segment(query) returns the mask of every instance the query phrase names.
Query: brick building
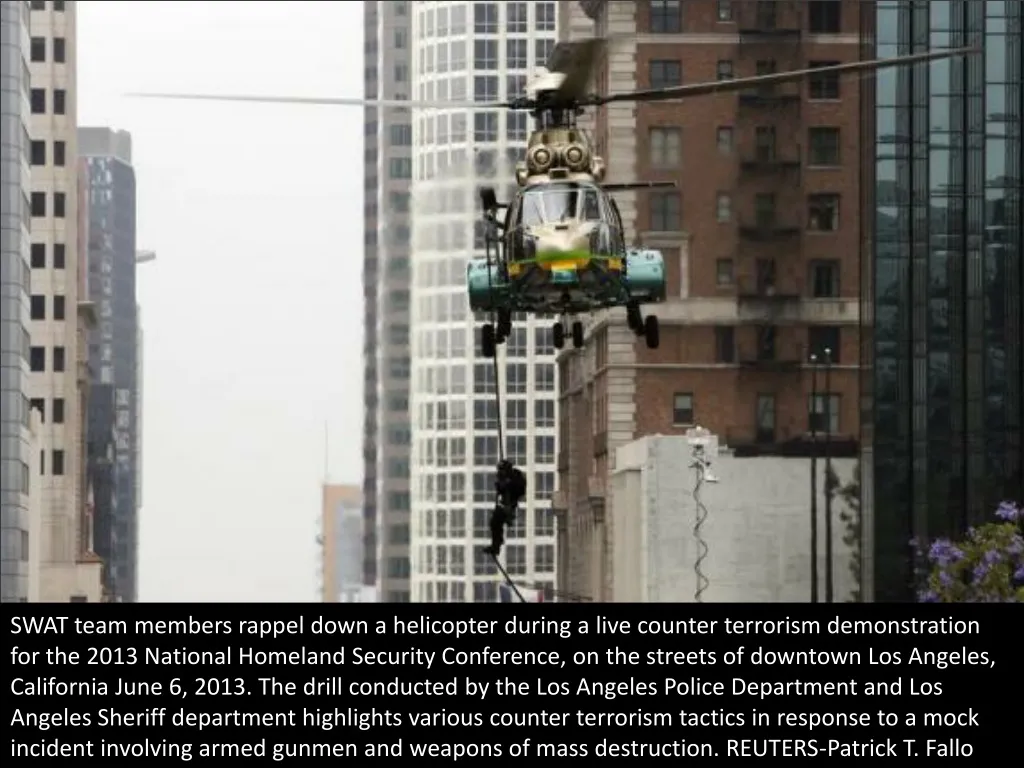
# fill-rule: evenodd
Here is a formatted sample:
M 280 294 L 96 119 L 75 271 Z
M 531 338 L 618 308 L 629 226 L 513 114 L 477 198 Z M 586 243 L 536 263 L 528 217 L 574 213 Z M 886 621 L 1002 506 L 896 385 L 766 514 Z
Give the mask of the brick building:
M 821 79 L 766 90 L 714 95 L 680 103 L 610 105 L 590 118 L 600 153 L 607 161 L 609 182 L 676 180 L 678 189 L 628 192 L 617 197 L 629 240 L 661 249 L 668 265 L 668 301 L 654 310 L 661 322 L 661 348 L 651 351 L 627 329 L 623 310 L 597 314 L 589 321 L 584 349 L 563 351 L 559 359 L 560 415 L 558 471 L 559 589 L 601 601 L 615 600 L 609 480 L 615 448 L 646 434 L 680 434 L 697 422 L 715 432 L 736 452 L 808 455 L 810 430 L 829 430 L 833 455 L 852 455 L 858 433 L 859 187 L 862 168 L 860 79 Z M 594 86 L 604 93 L 747 76 L 863 59 L 858 0 L 642 0 L 563 2 L 563 28 L 570 36 L 606 38 L 609 42 Z M 822 357 L 824 348 L 833 350 L 826 399 L 825 371 L 808 363 L 812 352 Z

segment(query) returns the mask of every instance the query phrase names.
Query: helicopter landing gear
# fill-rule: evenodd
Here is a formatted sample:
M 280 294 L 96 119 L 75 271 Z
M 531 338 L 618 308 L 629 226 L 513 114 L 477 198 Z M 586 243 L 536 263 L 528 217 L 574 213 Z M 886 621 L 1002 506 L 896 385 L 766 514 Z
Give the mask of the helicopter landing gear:
M 481 326 L 480 333 L 480 347 L 482 356 L 489 358 L 494 356 L 496 351 L 497 339 L 494 325 L 490 323 L 486 323 Z
M 635 304 L 628 304 L 626 309 L 627 313 L 627 323 L 629 328 L 635 333 L 639 334 L 643 332 L 643 318 L 639 306 Z
M 642 334 L 645 338 L 646 346 L 650 349 L 658 349 L 660 342 L 660 330 L 658 318 L 653 315 L 648 315 L 643 323 Z
M 564 325 L 560 322 L 556 322 L 553 326 L 552 330 L 553 342 L 554 348 L 560 350 L 565 346 L 565 330 Z
M 574 348 L 579 349 L 584 346 L 584 331 L 582 322 L 576 320 L 572 325 L 572 339 Z

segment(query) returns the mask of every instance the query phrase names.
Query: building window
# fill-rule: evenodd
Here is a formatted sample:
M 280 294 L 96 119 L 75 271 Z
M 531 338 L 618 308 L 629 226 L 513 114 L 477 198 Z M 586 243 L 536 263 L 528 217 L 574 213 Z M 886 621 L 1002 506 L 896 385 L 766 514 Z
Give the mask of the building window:
M 776 199 L 774 193 L 757 193 L 754 200 L 755 206 L 755 220 L 757 227 L 766 229 L 774 227 L 777 221 L 776 208 Z
M 536 4 L 536 29 L 539 31 L 554 31 L 556 28 L 556 4 L 553 2 L 541 2 Z
M 719 81 L 730 80 L 734 78 L 733 62 L 730 60 L 720 60 L 717 62 L 716 73 L 716 79 Z
M 731 194 L 724 192 L 719 192 L 716 197 L 716 218 L 719 223 L 726 223 L 730 221 L 732 217 L 732 207 Z
M 832 167 L 840 165 L 840 129 L 833 127 L 815 127 L 809 129 L 809 165 L 818 166 Z
M 64 218 L 66 215 L 66 195 L 62 192 L 54 192 L 54 216 L 57 218 Z
M 46 268 L 46 247 L 45 243 L 31 243 L 31 267 L 34 269 Z
M 550 464 L 555 462 L 555 440 L 554 436 L 541 436 L 535 436 L 535 441 L 534 448 L 535 452 L 534 461 L 539 464 Z
M 818 325 L 820 326 L 808 326 L 808 346 L 810 354 L 816 356 L 819 363 L 840 364 L 841 330 L 839 326 Z
M 721 126 L 717 128 L 716 139 L 717 148 L 720 154 L 728 155 L 733 152 L 734 144 L 734 129 L 730 126 Z
M 31 213 L 32 217 L 45 217 L 47 209 L 46 202 L 46 194 L 43 192 L 31 192 Z
M 662 34 L 681 33 L 682 29 L 682 23 L 681 0 L 650 0 L 649 6 L 650 14 L 650 32 Z
M 66 163 L 66 143 L 63 141 L 55 141 L 53 151 L 53 162 L 56 167 L 65 167 Z
M 526 69 L 528 66 L 528 41 L 524 38 L 516 38 L 506 40 L 506 69 Z
M 55 346 L 53 349 L 53 370 L 56 372 L 61 372 L 65 371 L 66 355 L 64 346 Z
M 656 232 L 675 232 L 681 230 L 681 197 L 679 193 L 673 192 L 662 192 L 650 194 L 649 229 Z
M 393 179 L 410 179 L 412 174 L 412 163 L 411 158 L 389 158 L 389 177 Z
M 694 398 L 692 393 L 675 393 L 673 400 L 673 424 L 678 426 L 685 425 L 689 425 L 695 423 L 694 414 Z
M 66 251 L 66 247 L 64 243 L 54 243 L 53 260 L 53 267 L 56 269 L 64 269 L 66 260 L 65 255 Z
M 839 219 L 839 209 L 840 199 L 838 194 L 830 193 L 813 194 L 808 197 L 808 229 L 812 231 L 825 232 L 833 232 L 838 229 Z
M 31 0 L 30 7 L 31 10 L 38 11 L 45 10 L 45 0 Z
M 474 32 L 477 34 L 496 34 L 498 30 L 498 8 L 497 3 L 492 3 L 478 2 L 474 4 Z
M 43 295 L 32 295 L 30 298 L 30 320 L 46 320 L 46 297 Z
M 66 89 L 55 88 L 53 92 L 53 113 L 57 115 L 62 115 L 66 114 Z
M 719 22 L 729 22 L 733 20 L 733 9 L 731 0 L 718 0 L 717 7 L 717 18 Z
M 31 91 L 30 102 L 31 100 L 31 114 L 45 114 L 46 110 L 46 89 L 33 88 Z
M 716 353 L 716 362 L 723 363 L 731 363 L 735 362 L 735 330 L 733 326 L 716 326 L 715 331 Z
M 540 544 L 535 547 L 535 561 L 534 563 L 535 571 L 539 573 L 552 573 L 555 569 L 555 549 L 553 544 Z
M 391 146 L 411 146 L 412 142 L 412 129 L 411 125 L 405 124 L 394 124 L 389 127 L 389 139 Z
M 716 261 L 716 282 L 719 287 L 723 287 L 732 286 L 734 281 L 734 263 L 732 259 L 726 258 L 721 258 Z
M 837 298 L 840 294 L 840 268 L 838 260 L 817 260 L 811 263 L 809 279 L 811 287 L 811 294 L 813 298 Z
M 841 0 L 809 0 L 809 29 L 810 33 L 829 34 L 839 33 L 841 28 Z
M 828 72 L 810 76 L 809 83 L 809 99 L 814 100 L 836 100 L 840 98 L 840 75 L 836 72 Z M 817 68 L 834 66 L 841 63 L 837 61 L 812 61 L 809 68 Z
M 65 0 L 53 0 L 53 7 L 55 12 L 65 12 Z
M 755 150 L 757 162 L 771 162 L 775 160 L 776 154 L 776 134 L 774 126 L 758 126 L 755 130 Z
M 65 420 L 65 402 L 63 398 L 55 398 L 52 402 L 52 421 L 56 424 L 62 424 Z
M 66 42 L 64 37 L 55 37 L 53 40 L 53 47 L 54 61 L 57 63 L 66 63 Z
M 536 40 L 535 61 L 537 67 L 546 67 L 554 49 L 556 42 L 553 38 L 542 38 Z
M 393 37 L 394 43 L 394 47 L 397 49 L 406 49 L 408 42 L 408 38 L 407 31 L 403 29 L 395 29 Z
M 474 42 L 474 68 L 478 70 L 496 70 L 498 67 L 498 44 L 496 40 L 484 39 L 479 39 Z
M 30 43 L 30 60 L 33 62 L 42 62 L 46 61 L 46 42 L 45 38 L 39 37 L 32 37 Z
M 498 115 L 494 112 L 479 112 L 474 115 L 474 140 L 477 142 L 492 142 L 497 141 L 498 133 Z
M 45 400 L 41 398 L 32 398 L 30 401 L 30 410 L 36 410 L 40 417 L 41 422 L 45 422 Z
M 539 392 L 553 392 L 555 388 L 555 369 L 554 365 L 542 363 L 537 363 L 534 371 L 535 379 L 535 389 Z
M 678 127 L 657 127 L 649 129 L 649 139 L 650 161 L 651 166 L 655 168 L 676 168 L 681 165 L 682 153 L 682 129 Z
M 488 102 L 494 101 L 498 98 L 499 80 L 497 76 L 476 76 L 474 79 L 474 101 L 487 103 Z M 460 133 L 453 124 L 452 133 L 456 135 Z
M 46 145 L 45 141 L 40 141 L 32 140 L 30 147 L 30 164 L 33 166 L 46 166 Z
M 30 370 L 33 372 L 44 372 L 46 368 L 46 359 L 45 348 L 34 346 L 30 348 Z
M 51 458 L 51 475 L 60 476 L 64 475 L 65 469 L 64 462 L 65 458 L 63 450 L 53 450 Z
M 534 406 L 535 413 L 534 424 L 535 428 L 553 428 L 555 425 L 555 402 L 552 400 L 545 399 L 535 401 Z
M 527 6 L 527 2 L 508 2 L 506 5 L 506 32 L 511 33 L 526 33 L 529 31 L 528 27 Z
M 839 433 L 840 415 L 840 394 L 821 394 L 809 395 L 808 404 L 808 430 L 812 432 L 826 432 L 832 434 Z
M 682 84 L 682 71 L 681 60 L 672 60 L 656 59 L 649 62 L 649 88 L 658 89 L 678 86 Z

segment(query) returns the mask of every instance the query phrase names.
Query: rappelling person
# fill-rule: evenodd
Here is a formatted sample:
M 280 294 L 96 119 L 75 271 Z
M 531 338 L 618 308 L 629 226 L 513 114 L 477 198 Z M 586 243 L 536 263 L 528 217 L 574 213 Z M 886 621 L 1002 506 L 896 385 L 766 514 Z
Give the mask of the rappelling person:
M 491 537 L 491 545 L 484 550 L 488 554 L 498 558 L 505 540 L 505 528 L 514 523 L 518 505 L 525 495 L 527 487 L 526 475 L 505 458 L 498 463 L 495 482 L 496 494 L 496 503 L 490 519 Z

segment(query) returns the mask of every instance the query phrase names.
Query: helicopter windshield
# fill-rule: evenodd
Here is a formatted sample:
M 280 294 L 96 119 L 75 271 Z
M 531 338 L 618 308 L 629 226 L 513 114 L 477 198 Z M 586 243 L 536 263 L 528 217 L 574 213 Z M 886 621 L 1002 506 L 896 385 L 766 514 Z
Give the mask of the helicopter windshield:
M 522 213 L 522 224 L 526 226 L 574 220 L 591 221 L 602 221 L 601 208 L 598 191 L 595 187 L 576 184 L 548 184 L 526 191 L 523 196 Z

